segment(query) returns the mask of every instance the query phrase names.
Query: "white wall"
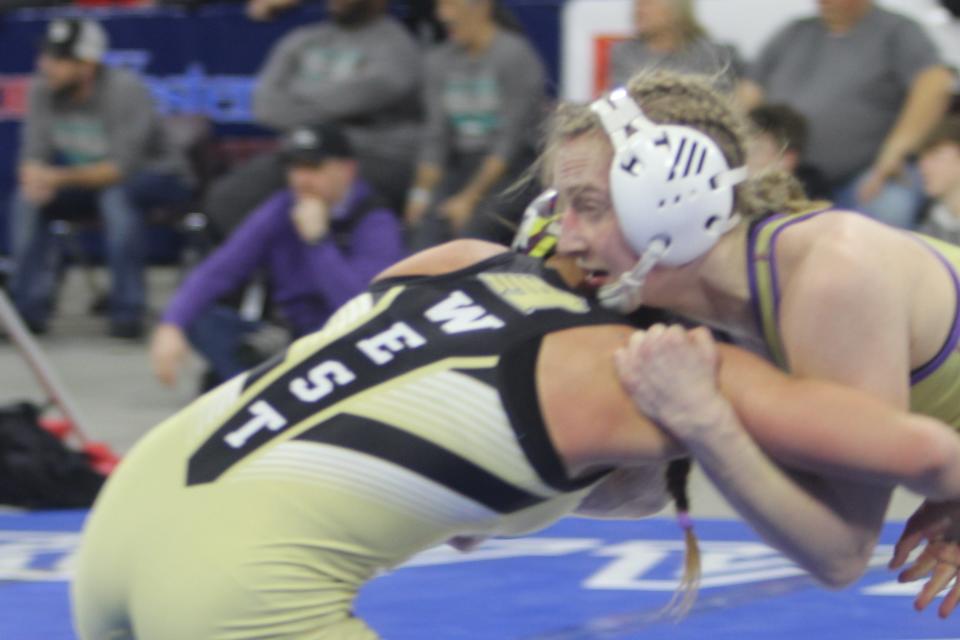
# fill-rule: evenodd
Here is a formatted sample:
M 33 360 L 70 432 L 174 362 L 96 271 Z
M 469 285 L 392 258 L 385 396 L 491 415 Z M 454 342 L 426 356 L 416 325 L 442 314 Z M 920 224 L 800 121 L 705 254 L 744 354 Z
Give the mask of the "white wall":
M 630 8 L 632 0 L 569 0 L 563 9 L 561 43 L 561 96 L 573 100 L 586 100 L 592 98 L 594 73 L 593 52 L 595 35 L 628 35 L 631 29 Z M 816 14 L 816 0 L 697 0 L 698 17 L 715 39 L 735 44 L 748 62 L 755 56 L 766 39 L 787 22 L 797 17 Z M 928 31 L 949 63 L 960 68 L 960 22 L 952 19 L 936 0 L 878 0 L 878 4 L 910 16 L 922 24 Z

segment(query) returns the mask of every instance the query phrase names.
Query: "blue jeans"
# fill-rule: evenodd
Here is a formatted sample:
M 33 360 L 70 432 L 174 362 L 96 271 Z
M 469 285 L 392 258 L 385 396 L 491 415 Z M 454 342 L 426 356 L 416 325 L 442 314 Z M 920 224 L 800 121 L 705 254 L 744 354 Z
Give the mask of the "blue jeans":
M 249 368 L 251 363 L 243 361 L 240 355 L 242 343 L 245 336 L 257 330 L 260 326 L 260 322 L 243 319 L 236 310 L 223 306 L 211 306 L 200 315 L 187 329 L 188 340 L 196 351 L 204 356 L 221 381 L 227 380 Z
M 859 174 L 845 184 L 834 189 L 833 200 L 838 208 L 849 209 L 859 211 L 883 223 L 906 229 L 913 229 L 916 225 L 924 199 L 921 181 L 919 173 L 914 165 L 908 165 L 902 176 L 889 180 L 878 195 L 870 202 L 862 202 L 857 199 L 856 194 L 859 187 L 866 178 L 866 172 Z
M 111 277 L 110 307 L 111 321 L 117 323 L 141 321 L 145 306 L 145 290 L 143 274 L 146 251 L 146 222 L 144 212 L 155 206 L 173 205 L 186 201 L 190 196 L 189 187 L 177 176 L 143 172 L 132 176 L 124 182 L 97 190 L 66 190 L 58 194 L 51 203 L 39 208 L 27 202 L 19 192 L 15 194 L 11 208 L 11 230 L 13 269 L 10 287 L 12 298 L 27 323 L 44 326 L 49 317 L 55 281 L 55 261 L 50 245 L 49 218 L 70 213 L 96 211 L 101 216 L 104 228 L 107 264 Z

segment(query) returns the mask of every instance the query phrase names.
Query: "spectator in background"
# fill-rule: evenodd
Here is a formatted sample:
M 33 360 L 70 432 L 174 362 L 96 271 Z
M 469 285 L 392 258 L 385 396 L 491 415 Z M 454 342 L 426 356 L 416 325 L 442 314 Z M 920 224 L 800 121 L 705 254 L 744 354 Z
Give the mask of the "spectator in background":
M 330 20 L 294 30 L 275 45 L 257 78 L 252 101 L 255 121 L 279 132 L 330 122 L 342 126 L 354 149 L 361 173 L 394 208 L 401 207 L 413 170 L 411 151 L 418 139 L 420 111 L 418 98 L 422 73 L 420 51 L 412 36 L 399 21 L 385 13 L 386 0 L 325 0 Z M 285 178 L 282 163 L 277 153 L 258 156 L 212 185 L 205 207 L 211 218 L 222 220 L 253 209 L 272 193 L 282 187 Z
M 918 162 L 925 192 L 932 200 L 919 230 L 924 233 L 955 244 L 960 244 L 960 114 L 951 114 L 937 125 L 920 148 Z
M 31 86 L 23 129 L 18 174 L 19 184 L 11 210 L 13 249 L 12 297 L 27 325 L 40 334 L 47 329 L 55 278 L 49 258 L 49 217 L 96 211 L 104 222 L 107 259 L 112 282 L 109 303 L 111 336 L 136 339 L 142 335 L 145 306 L 144 266 L 146 249 L 145 212 L 152 207 L 186 201 L 191 195 L 187 162 L 168 137 L 146 85 L 130 71 L 103 66 L 102 60 L 108 46 L 106 33 L 97 22 L 86 19 L 58 19 L 50 22 L 38 61 L 38 72 Z
M 639 69 L 649 67 L 717 75 L 719 88 L 729 92 L 734 90 L 739 79 L 745 73 L 745 66 L 734 46 L 713 42 L 695 15 L 693 0 L 633 0 L 633 19 L 634 37 L 616 44 L 611 48 L 608 73 L 610 87 L 622 85 Z
M 245 4 L 245 12 L 248 18 L 255 21 L 267 21 L 275 19 L 278 15 L 300 4 L 300 0 L 247 0 Z
M 414 183 L 406 199 L 405 218 L 410 228 L 410 244 L 416 251 L 456 237 L 473 237 L 509 243 L 524 207 L 534 194 L 516 188 L 506 197 L 502 193 L 535 158 L 539 126 L 545 107 L 545 71 L 539 58 L 510 15 L 494 0 L 437 0 L 437 16 L 447 30 L 449 40 L 433 49 L 427 58 L 424 99 L 427 116 Z
M 746 165 L 751 175 L 770 170 L 781 171 L 794 175 L 802 185 L 807 196 L 812 200 L 829 199 L 830 193 L 824 179 L 817 169 L 804 161 L 804 154 L 807 138 L 807 126 L 804 117 L 786 104 L 765 104 L 752 108 L 747 115 L 751 129 L 746 140 Z
M 329 124 L 295 129 L 288 134 L 279 152 L 285 163 L 288 187 L 268 199 L 237 228 L 224 244 L 197 266 L 173 296 L 152 339 L 151 355 L 154 371 L 163 383 L 174 384 L 178 368 L 188 351 L 188 342 L 207 359 L 220 382 L 248 367 L 238 356 L 244 337 L 258 328 L 258 322 L 244 320 L 236 310 L 215 304 L 218 299 L 248 281 L 257 269 L 266 269 L 273 299 L 296 338 L 321 327 L 331 312 L 363 289 L 375 274 L 402 257 L 402 236 L 397 215 L 380 201 L 370 186 L 357 175 L 357 163 L 347 138 L 338 127 Z
M 820 0 L 818 16 L 797 20 L 785 27 L 766 44 L 751 71 L 751 80 L 742 84 L 739 91 L 740 103 L 749 108 L 763 101 L 789 104 L 807 118 L 810 134 L 807 157 L 828 179 L 836 206 L 861 210 L 884 222 L 908 228 L 914 225 L 921 198 L 916 172 L 906 161 L 932 127 L 944 114 L 950 99 L 952 76 L 921 26 L 908 18 L 876 6 L 872 0 Z

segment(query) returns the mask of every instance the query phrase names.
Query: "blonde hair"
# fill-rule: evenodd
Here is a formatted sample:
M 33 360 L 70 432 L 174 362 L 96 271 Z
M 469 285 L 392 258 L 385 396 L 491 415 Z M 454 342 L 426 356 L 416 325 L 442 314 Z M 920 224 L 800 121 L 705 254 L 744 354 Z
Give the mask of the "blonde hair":
M 745 145 L 748 123 L 725 94 L 716 88 L 717 77 L 659 69 L 640 71 L 627 82 L 626 89 L 648 118 L 657 123 L 689 126 L 707 135 L 719 146 L 730 168 L 745 164 Z M 796 178 L 784 171 L 768 171 L 749 178 L 735 187 L 735 208 L 744 217 L 755 218 L 772 211 L 792 213 L 808 209 L 810 204 Z M 537 164 L 545 183 L 552 183 L 552 161 L 557 149 L 563 142 L 591 133 L 604 134 L 599 118 L 585 105 L 565 103 L 558 106 L 548 126 L 544 151 Z
M 688 482 L 693 460 L 687 457 L 671 460 L 667 467 L 665 477 L 667 489 L 673 500 L 677 511 L 677 518 L 684 535 L 685 550 L 683 571 L 676 591 L 671 599 L 661 612 L 678 620 L 684 617 L 692 608 L 697 596 L 701 579 L 701 556 L 699 544 L 689 514 L 690 508 L 688 490 Z

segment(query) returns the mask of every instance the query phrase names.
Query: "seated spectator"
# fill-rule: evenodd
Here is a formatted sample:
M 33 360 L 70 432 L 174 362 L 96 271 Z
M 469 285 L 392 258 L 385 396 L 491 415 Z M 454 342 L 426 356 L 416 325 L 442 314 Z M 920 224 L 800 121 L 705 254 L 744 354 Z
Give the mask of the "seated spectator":
M 640 69 L 650 67 L 717 76 L 719 88 L 731 93 L 746 69 L 735 47 L 713 41 L 696 16 L 693 0 L 633 0 L 633 19 L 634 37 L 614 44 L 610 51 L 608 81 L 610 87 L 622 85 Z
M 406 28 L 385 11 L 386 0 L 325 0 L 330 20 L 296 29 L 276 43 L 258 76 L 252 97 L 255 121 L 278 132 L 330 122 L 342 126 L 354 149 L 361 173 L 394 208 L 400 208 L 411 179 L 413 164 L 410 151 L 418 139 L 420 114 L 419 96 L 422 67 L 420 48 Z M 224 219 L 233 211 L 250 211 L 283 185 L 284 177 L 279 155 L 270 154 L 258 157 L 234 170 L 212 186 L 204 207 L 213 218 Z
M 275 19 L 280 14 L 289 10 L 301 2 L 299 0 L 247 0 L 245 3 L 245 12 L 248 18 L 255 21 L 267 21 Z
M 405 219 L 410 228 L 409 244 L 417 251 L 456 237 L 473 237 L 509 243 L 525 205 L 536 194 L 514 190 L 508 199 L 500 196 L 533 161 L 545 102 L 545 70 L 534 49 L 495 0 L 437 0 L 437 16 L 448 32 L 448 41 L 435 47 L 427 57 L 424 99 L 427 116 L 414 184 L 407 197 Z
M 407 0 L 404 22 L 418 41 L 425 43 L 432 43 L 442 39 L 442 29 L 434 16 L 434 0 Z M 245 12 L 248 18 L 255 21 L 270 21 L 287 11 L 300 4 L 302 0 L 245 0 Z M 182 2 L 202 2 L 211 0 L 170 0 Z
M 804 115 L 809 127 L 808 161 L 824 173 L 837 207 L 860 210 L 888 224 L 909 228 L 914 227 L 923 196 L 917 173 L 907 160 L 948 107 L 953 77 L 930 38 L 916 21 L 879 7 L 871 0 L 825 0 L 818 3 L 819 15 L 793 21 L 767 42 L 750 71 L 750 79 L 738 87 L 738 99 L 747 110 L 761 102 L 786 103 Z
M 752 128 L 747 139 L 747 167 L 752 175 L 769 170 L 783 171 L 796 177 L 803 187 L 806 196 L 812 200 L 828 199 L 830 195 L 828 187 L 819 171 L 804 160 L 804 154 L 807 138 L 807 126 L 804 117 L 795 110 L 784 104 L 771 104 L 754 107 L 747 115 Z
M 243 319 L 237 311 L 217 304 L 218 300 L 249 280 L 259 268 L 265 270 L 275 304 L 295 338 L 320 328 L 332 311 L 366 287 L 375 274 L 402 257 L 402 234 L 396 213 L 383 205 L 370 186 L 357 175 L 357 162 L 348 140 L 341 130 L 330 124 L 297 129 L 287 135 L 280 152 L 285 164 L 288 187 L 273 195 L 247 218 L 224 243 L 194 269 L 172 298 L 152 338 L 151 357 L 155 373 L 163 383 L 172 385 L 190 344 L 206 358 L 220 382 L 250 366 L 238 356 L 244 337 L 257 329 L 260 323 Z
M 38 73 L 32 83 L 22 137 L 18 174 L 19 184 L 11 209 L 13 248 L 12 298 L 28 326 L 39 334 L 47 329 L 54 287 L 54 274 L 49 258 L 49 217 L 97 211 L 103 222 L 106 241 L 106 256 L 112 282 L 109 303 L 111 336 L 136 339 L 142 335 L 145 306 L 144 266 L 146 243 L 145 213 L 151 208 L 186 201 L 191 195 L 187 162 L 167 135 L 145 83 L 129 71 L 100 64 L 107 49 L 107 34 L 97 22 L 85 19 L 58 19 L 50 22 L 38 61 Z
M 932 200 L 920 228 L 921 232 L 954 244 L 960 244 L 960 115 L 953 114 L 948 116 L 936 126 L 920 149 L 918 162 L 925 192 Z

